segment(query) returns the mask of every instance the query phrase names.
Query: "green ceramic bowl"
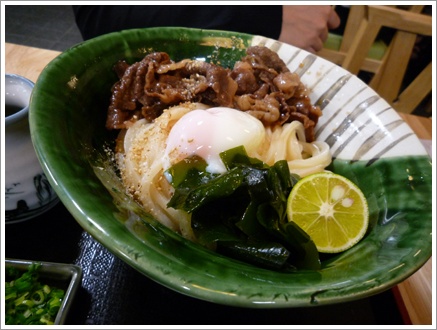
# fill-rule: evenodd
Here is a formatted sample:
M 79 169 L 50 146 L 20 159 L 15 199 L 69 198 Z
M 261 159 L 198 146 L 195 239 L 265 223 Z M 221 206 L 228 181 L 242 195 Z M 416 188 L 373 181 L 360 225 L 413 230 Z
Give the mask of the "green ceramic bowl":
M 366 297 L 390 288 L 411 275 L 428 260 L 432 252 L 432 183 L 431 160 L 419 140 L 393 109 L 359 79 L 333 64 L 297 48 L 263 37 L 230 32 L 175 28 L 153 28 L 132 30 L 105 35 L 77 45 L 58 56 L 45 68 L 35 85 L 30 106 L 30 120 L 33 143 L 46 174 L 59 197 L 81 226 L 110 251 L 143 274 L 167 287 L 192 297 L 227 305 L 264 308 L 277 307 L 309 306 L 343 302 Z M 123 193 L 106 149 L 112 145 L 115 136 L 104 128 L 111 87 L 116 80 L 112 67 L 117 60 L 137 61 L 150 51 L 165 51 L 174 59 L 195 58 L 230 66 L 244 54 L 246 46 L 262 44 L 277 52 L 291 70 L 298 73 L 311 92 L 311 100 L 324 110 L 317 129 L 317 138 L 325 141 L 331 146 L 334 159 L 330 169 L 346 176 L 361 187 L 369 201 L 372 225 L 364 239 L 352 249 L 324 260 L 320 271 L 298 271 L 294 273 L 283 273 L 261 269 L 219 255 L 190 242 L 169 230 L 144 214 Z

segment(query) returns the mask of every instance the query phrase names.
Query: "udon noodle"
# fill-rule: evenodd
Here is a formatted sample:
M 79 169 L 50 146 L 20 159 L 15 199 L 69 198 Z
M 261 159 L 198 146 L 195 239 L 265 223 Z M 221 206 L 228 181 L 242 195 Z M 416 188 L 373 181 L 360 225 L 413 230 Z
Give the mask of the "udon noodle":
M 152 122 L 142 119 L 132 123 L 125 129 L 121 131 L 117 142 L 116 155 L 123 182 L 127 189 L 138 202 L 153 216 L 163 224 L 191 240 L 195 240 L 190 221 L 190 215 L 184 211 L 166 207 L 174 191 L 164 174 L 168 165 L 163 155 L 171 129 L 184 115 L 196 109 L 205 109 L 209 107 L 203 104 L 195 103 L 186 103 L 168 109 Z M 247 150 L 248 156 L 260 159 L 270 166 L 279 160 L 287 160 L 291 172 L 303 176 L 322 171 L 331 163 L 331 157 L 329 146 L 324 142 L 320 141 L 306 142 L 303 124 L 298 121 L 292 121 L 281 126 L 265 127 L 265 133 L 262 141 L 255 150 Z

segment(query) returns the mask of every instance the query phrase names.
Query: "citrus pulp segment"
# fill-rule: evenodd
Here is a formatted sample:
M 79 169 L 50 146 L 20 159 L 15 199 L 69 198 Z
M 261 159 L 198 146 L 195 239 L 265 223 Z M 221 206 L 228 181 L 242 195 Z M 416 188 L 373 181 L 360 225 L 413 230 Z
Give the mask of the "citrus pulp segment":
M 353 246 L 363 237 L 367 230 L 369 214 L 367 201 L 361 190 L 350 180 L 340 175 L 330 172 L 322 172 L 307 176 L 299 180 L 293 188 L 288 198 L 287 205 L 287 212 L 288 220 L 294 222 L 302 228 L 311 238 L 314 242 L 319 252 L 328 253 L 334 253 L 341 252 Z

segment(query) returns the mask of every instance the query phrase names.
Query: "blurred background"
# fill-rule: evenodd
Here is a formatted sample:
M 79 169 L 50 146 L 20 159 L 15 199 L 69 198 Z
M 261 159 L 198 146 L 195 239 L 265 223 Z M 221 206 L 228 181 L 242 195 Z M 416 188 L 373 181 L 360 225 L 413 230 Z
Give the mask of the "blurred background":
M 11 43 L 59 51 L 63 51 L 78 43 L 83 41 L 80 31 L 76 25 L 72 7 L 68 5 L 7 5 L 5 8 L 5 41 Z M 422 68 L 421 64 L 429 62 L 432 55 L 431 44 L 431 39 L 429 37 L 416 45 L 414 54 L 415 58 L 411 60 L 404 78 L 406 82 L 411 82 Z M 349 6 L 336 6 L 336 10 L 342 20 L 341 26 L 337 29 L 331 32 L 330 37 L 325 44 L 326 48 L 331 47 L 334 43 L 338 42 L 337 37 L 343 33 L 348 16 Z M 412 114 L 428 117 L 432 116 L 432 98 L 430 93 L 417 107 Z M 369 84 L 370 78 L 366 72 L 360 72 L 359 77 Z M 382 39 L 390 38 L 392 34 L 386 28 L 382 34 Z M 424 12 L 429 11 L 429 6 L 425 6 Z M 324 57 L 323 52 L 318 55 Z
M 5 7 L 5 42 L 60 51 L 63 51 L 80 42 L 83 41 L 82 37 L 75 23 L 72 7 L 68 5 L 41 5 L 37 6 L 31 5 L 9 5 Z

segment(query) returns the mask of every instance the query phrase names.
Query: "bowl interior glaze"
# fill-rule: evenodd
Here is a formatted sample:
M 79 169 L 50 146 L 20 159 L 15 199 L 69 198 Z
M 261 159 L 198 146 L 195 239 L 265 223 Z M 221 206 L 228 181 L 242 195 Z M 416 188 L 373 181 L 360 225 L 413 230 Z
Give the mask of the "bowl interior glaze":
M 163 285 L 186 295 L 222 304 L 245 307 L 291 307 L 320 305 L 360 299 L 388 289 L 411 275 L 427 261 L 432 251 L 431 161 L 419 140 L 393 109 L 360 80 L 334 64 L 291 46 L 263 37 L 231 32 L 176 28 L 152 28 L 124 31 L 106 35 L 81 43 L 58 56 L 45 68 L 35 85 L 30 104 L 30 120 L 33 143 L 47 176 L 59 197 L 81 226 L 110 251 L 145 275 Z M 124 194 L 108 151 L 113 145 L 115 133 L 107 131 L 104 126 L 112 85 L 118 79 L 112 69 L 115 62 L 121 59 L 131 62 L 139 60 L 152 51 L 165 51 L 174 59 L 195 58 L 230 66 L 243 55 L 246 47 L 258 44 L 264 45 L 276 51 L 292 71 L 297 72 L 310 91 L 311 100 L 321 106 L 323 113 L 317 128 L 317 137 L 331 144 L 334 159 L 330 169 L 351 179 L 361 187 L 369 201 L 372 225 L 364 239 L 353 248 L 341 254 L 324 257 L 321 271 L 299 271 L 289 274 L 260 269 L 219 255 L 184 239 L 153 220 Z

